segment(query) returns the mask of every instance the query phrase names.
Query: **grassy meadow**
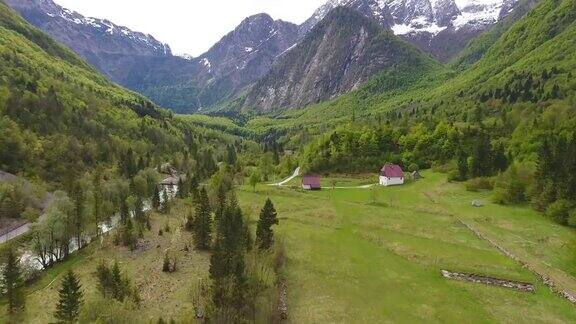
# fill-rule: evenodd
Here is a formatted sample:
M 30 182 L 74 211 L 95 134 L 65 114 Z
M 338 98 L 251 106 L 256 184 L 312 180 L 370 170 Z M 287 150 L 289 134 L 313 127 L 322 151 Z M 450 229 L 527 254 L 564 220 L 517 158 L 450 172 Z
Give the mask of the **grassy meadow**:
M 182 226 L 191 204 L 181 201 L 176 204 L 169 215 L 152 213 L 152 230 L 145 233 L 145 247 L 131 253 L 126 247 L 115 245 L 113 241 L 114 231 L 99 241 L 93 243 L 79 253 L 75 254 L 65 261 L 44 272 L 40 279 L 26 288 L 26 306 L 24 314 L 18 319 L 24 323 L 55 323 L 53 315 L 58 298 L 58 291 L 61 279 L 69 268 L 77 274 L 83 286 L 85 305 L 96 311 L 103 308 L 98 303 L 100 299 L 95 274 L 97 266 L 104 260 L 110 266 L 117 260 L 121 268 L 131 279 L 133 284 L 138 287 L 141 299 L 141 306 L 137 308 L 119 306 L 116 317 L 107 319 L 112 322 L 145 323 L 156 323 L 161 316 L 166 320 L 193 317 L 193 293 L 199 282 L 208 277 L 209 253 L 198 252 L 193 249 L 191 233 L 183 230 Z M 177 261 L 177 271 L 173 273 L 162 273 L 162 264 L 166 252 Z M 0 312 L 0 323 L 7 323 L 4 298 Z M 167 225 L 171 231 L 166 232 Z M 164 231 L 160 237 L 160 230 Z
M 576 236 L 573 230 L 559 226 L 526 207 L 509 207 L 492 204 L 488 192 L 466 192 L 462 184 L 448 183 L 442 174 L 425 171 L 423 180 L 392 188 L 356 189 L 327 189 L 317 192 L 304 192 L 298 189 L 299 178 L 282 188 L 260 185 L 254 190 L 249 186 L 239 187 L 238 198 L 245 212 L 252 221 L 256 219 L 266 198 L 271 197 L 279 214 L 280 225 L 276 227 L 277 238 L 286 245 L 287 261 L 283 274 L 288 288 L 288 321 L 294 323 L 510 323 L 576 323 L 576 309 L 569 302 L 552 292 L 532 273 L 500 252 L 487 241 L 476 236 L 463 222 L 475 228 L 538 269 L 561 281 L 565 287 L 574 287 L 576 272 Z M 180 201 L 175 204 L 170 215 L 152 214 L 153 229 L 145 234 L 146 247 L 135 252 L 113 245 L 112 234 L 92 244 L 80 253 L 46 271 L 40 279 L 26 288 L 26 310 L 20 320 L 27 323 L 46 323 L 54 321 L 52 315 L 56 302 L 59 283 L 66 270 L 72 268 L 79 275 L 88 305 L 95 305 L 98 295 L 94 273 L 101 260 L 118 261 L 140 291 L 142 302 L 138 309 L 125 308 L 122 319 L 129 322 L 156 323 L 159 317 L 186 322 L 193 318 L 193 296 L 199 281 L 208 277 L 209 255 L 184 248 L 192 245 L 192 237 L 180 227 L 192 205 L 187 201 Z M 442 269 L 486 275 L 536 284 L 536 292 L 532 293 L 445 279 L 439 274 Z M 373 175 L 335 177 L 323 179 L 324 185 L 351 186 L 367 184 L 376 181 Z M 178 260 L 178 271 L 169 275 L 161 271 L 165 251 Z M 473 199 L 480 199 L 485 206 L 477 208 L 470 205 Z M 167 223 L 170 228 L 170 233 L 157 234 Z M 6 322 L 3 303 L 0 322 Z
M 319 192 L 303 192 L 294 188 L 258 187 L 255 192 L 249 187 L 240 191 L 239 198 L 246 211 L 255 217 L 264 199 L 269 196 L 276 205 L 281 221 L 277 231 L 285 242 L 288 253 L 286 275 L 288 288 L 290 320 L 295 323 L 357 322 L 362 323 L 388 322 L 413 323 L 417 322 L 540 323 L 566 323 L 576 321 L 576 310 L 569 302 L 553 293 L 533 274 L 500 252 L 488 242 L 479 238 L 461 222 L 471 225 L 527 262 L 564 279 L 564 284 L 573 288 L 576 265 L 576 237 L 573 230 L 559 226 L 526 207 L 508 207 L 492 204 L 488 193 L 467 193 L 461 184 L 447 183 L 444 175 L 427 172 L 424 180 L 393 188 L 324 190 Z M 450 281 L 441 277 L 440 269 L 475 273 L 536 284 L 536 293 L 529 293 L 471 283 Z M 365 176 L 353 180 L 340 176 L 334 179 L 338 185 L 361 185 L 375 179 Z M 473 199 L 480 199 L 485 205 L 481 209 L 470 206 Z M 288 185 L 297 185 L 300 179 L 295 179 Z M 332 183 L 332 179 L 326 178 L 323 185 Z

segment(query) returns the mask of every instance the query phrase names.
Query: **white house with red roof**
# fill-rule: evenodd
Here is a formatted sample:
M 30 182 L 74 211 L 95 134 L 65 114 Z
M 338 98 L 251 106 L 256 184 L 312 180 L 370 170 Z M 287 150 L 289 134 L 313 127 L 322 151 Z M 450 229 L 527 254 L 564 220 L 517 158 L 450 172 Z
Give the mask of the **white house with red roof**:
M 314 175 L 304 175 L 302 179 L 302 188 L 305 190 L 321 190 L 321 180 L 320 176 Z
M 402 169 L 399 165 L 389 164 L 384 166 L 381 170 L 379 179 L 379 184 L 383 186 L 387 186 L 400 185 L 404 184 L 404 173 Z

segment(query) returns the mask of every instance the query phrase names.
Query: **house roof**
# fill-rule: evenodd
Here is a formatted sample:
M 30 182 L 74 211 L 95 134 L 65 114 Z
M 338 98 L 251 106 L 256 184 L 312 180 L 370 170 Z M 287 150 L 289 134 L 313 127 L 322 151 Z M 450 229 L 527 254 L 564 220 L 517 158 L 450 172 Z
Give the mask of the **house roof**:
M 381 170 L 381 175 L 390 178 L 400 178 L 404 177 L 404 173 L 402 169 L 399 165 L 389 164 L 390 165 L 385 165 Z
M 309 186 L 312 188 L 321 188 L 321 180 L 320 176 L 314 175 L 304 175 L 302 179 L 302 184 L 308 186 Z

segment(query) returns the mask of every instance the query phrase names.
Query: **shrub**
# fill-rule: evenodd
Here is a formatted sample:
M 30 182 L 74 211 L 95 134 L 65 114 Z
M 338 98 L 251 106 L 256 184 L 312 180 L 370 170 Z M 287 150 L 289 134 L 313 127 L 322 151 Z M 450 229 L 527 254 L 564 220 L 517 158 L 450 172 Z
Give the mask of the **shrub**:
M 556 222 L 560 224 L 567 225 L 569 217 L 573 207 L 573 204 L 566 200 L 560 199 L 553 203 L 548 206 L 546 210 L 546 215 L 550 218 Z
M 476 192 L 482 190 L 492 190 L 494 187 L 494 179 L 489 177 L 478 177 L 480 178 L 475 178 L 467 181 L 465 187 L 466 185 L 466 190 L 469 191 Z
M 420 171 L 419 165 L 415 163 L 411 163 L 408 167 L 407 171 L 412 172 L 416 171 Z
M 504 204 L 516 204 L 525 203 L 528 199 L 528 187 L 530 186 L 532 179 L 532 174 L 530 170 L 523 166 L 512 165 L 508 170 L 499 176 L 495 182 L 493 199 L 495 203 Z
M 569 214 L 568 221 L 568 225 L 570 225 L 572 227 L 576 227 L 576 208 L 574 208 Z

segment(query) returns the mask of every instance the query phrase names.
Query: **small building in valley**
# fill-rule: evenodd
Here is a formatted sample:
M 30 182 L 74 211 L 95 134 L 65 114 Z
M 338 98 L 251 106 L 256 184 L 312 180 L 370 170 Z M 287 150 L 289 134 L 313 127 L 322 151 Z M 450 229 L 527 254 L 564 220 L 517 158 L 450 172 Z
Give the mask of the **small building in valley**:
M 379 179 L 379 184 L 383 186 L 387 186 L 400 185 L 404 184 L 404 173 L 402 169 L 399 165 L 389 164 L 384 166 L 381 170 Z
M 304 175 L 302 179 L 302 188 L 305 190 L 321 190 L 321 180 L 320 176 L 316 175 Z

